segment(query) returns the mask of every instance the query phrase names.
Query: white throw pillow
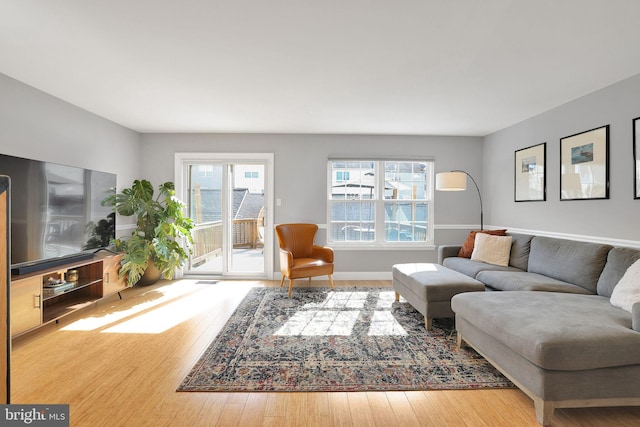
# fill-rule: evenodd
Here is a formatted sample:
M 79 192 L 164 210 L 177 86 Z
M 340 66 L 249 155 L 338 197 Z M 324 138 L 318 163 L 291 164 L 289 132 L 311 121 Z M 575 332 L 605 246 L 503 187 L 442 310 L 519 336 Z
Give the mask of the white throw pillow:
M 475 239 L 474 248 L 471 256 L 471 260 L 502 266 L 508 266 L 509 262 L 512 240 L 512 236 L 495 236 L 482 233 L 477 233 Z
M 614 288 L 610 300 L 611 304 L 627 311 L 632 312 L 632 307 L 635 302 L 640 302 L 640 260 L 638 260 L 630 266 Z

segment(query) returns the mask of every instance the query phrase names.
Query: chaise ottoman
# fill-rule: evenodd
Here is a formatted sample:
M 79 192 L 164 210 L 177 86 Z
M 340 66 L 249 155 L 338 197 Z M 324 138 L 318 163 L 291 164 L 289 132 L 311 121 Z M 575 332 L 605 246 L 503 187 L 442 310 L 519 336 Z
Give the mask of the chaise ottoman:
M 425 328 L 431 331 L 433 318 L 454 318 L 455 314 L 451 308 L 451 299 L 454 295 L 465 292 L 484 291 L 485 287 L 483 283 L 479 281 L 438 264 L 426 263 L 405 263 L 392 266 L 393 286 L 396 296 L 396 302 L 401 295 L 417 310 L 425 317 Z

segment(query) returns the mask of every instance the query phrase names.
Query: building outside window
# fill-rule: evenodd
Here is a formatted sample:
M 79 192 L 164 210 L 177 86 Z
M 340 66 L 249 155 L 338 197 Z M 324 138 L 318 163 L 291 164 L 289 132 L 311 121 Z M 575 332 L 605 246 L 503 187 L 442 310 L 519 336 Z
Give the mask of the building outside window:
M 433 243 L 433 160 L 329 160 L 328 165 L 328 174 L 330 178 L 328 193 L 328 239 L 331 244 L 350 246 L 413 246 Z

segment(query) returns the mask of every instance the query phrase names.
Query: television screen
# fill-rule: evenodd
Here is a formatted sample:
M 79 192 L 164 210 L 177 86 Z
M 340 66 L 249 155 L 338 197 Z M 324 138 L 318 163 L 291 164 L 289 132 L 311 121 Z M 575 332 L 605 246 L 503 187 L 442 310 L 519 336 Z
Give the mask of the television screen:
M 101 202 L 107 195 L 112 194 L 116 186 L 116 175 L 108 173 L 5 155 L 0 155 L 0 175 L 8 175 L 11 179 L 11 260 L 12 268 L 25 264 L 35 264 L 53 259 L 69 257 L 108 246 L 110 239 L 115 237 L 115 215 L 110 207 L 101 206 Z

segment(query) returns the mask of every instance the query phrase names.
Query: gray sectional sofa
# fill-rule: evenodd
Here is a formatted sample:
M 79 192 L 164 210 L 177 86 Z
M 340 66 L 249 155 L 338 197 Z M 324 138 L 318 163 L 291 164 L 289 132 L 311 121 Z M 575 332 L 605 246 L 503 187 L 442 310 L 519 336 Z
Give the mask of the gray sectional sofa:
M 487 290 L 511 292 L 472 292 L 455 295 L 450 302 L 455 314 L 459 345 L 469 345 L 493 364 L 533 399 L 538 422 L 545 425 L 550 423 L 555 408 L 598 406 L 640 406 L 640 302 L 634 305 L 631 313 L 612 305 L 609 300 L 614 288 L 629 266 L 640 258 L 640 251 L 600 244 L 513 233 L 509 266 L 502 267 L 457 257 L 459 246 L 440 246 L 439 262 L 447 268 L 463 273 L 484 283 Z

